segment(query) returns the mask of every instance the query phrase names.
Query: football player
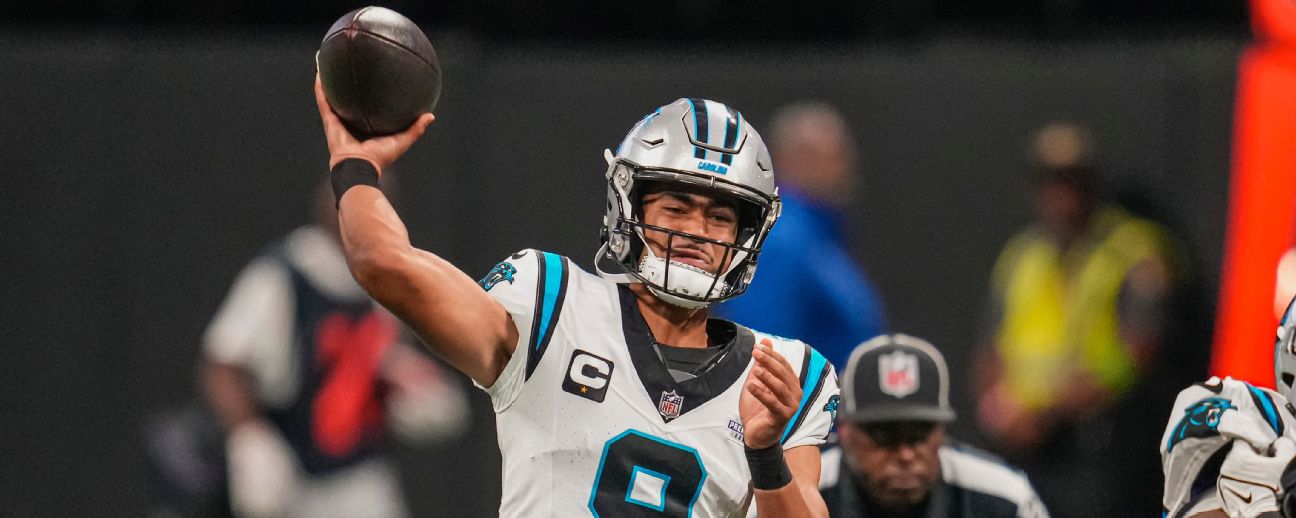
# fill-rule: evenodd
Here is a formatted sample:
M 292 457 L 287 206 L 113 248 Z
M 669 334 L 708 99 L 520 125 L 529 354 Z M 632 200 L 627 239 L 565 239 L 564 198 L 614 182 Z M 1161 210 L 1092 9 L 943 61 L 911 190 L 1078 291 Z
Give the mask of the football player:
M 1276 333 L 1274 360 L 1278 391 L 1256 387 L 1240 380 L 1214 378 L 1180 391 L 1162 439 L 1161 450 L 1165 480 L 1163 503 L 1167 516 L 1296 517 L 1296 474 L 1288 468 L 1296 452 L 1296 408 L 1289 403 L 1296 391 L 1296 304 L 1294 298 L 1282 317 Z
M 490 393 L 495 410 L 503 462 L 502 516 L 740 516 L 754 509 L 763 517 L 827 516 L 817 488 L 820 465 L 818 448 L 828 432 L 837 385 L 834 371 L 824 357 L 800 341 L 768 335 L 708 316 L 708 305 L 742 294 L 754 275 L 760 247 L 781 211 L 771 161 L 761 137 L 736 110 L 713 100 L 681 99 L 657 109 L 636 124 L 614 152 L 606 152 L 607 209 L 594 274 L 585 272 L 564 256 L 532 249 L 519 251 L 494 267 L 478 284 L 439 256 L 411 247 L 404 225 L 376 185 L 382 170 L 408 149 L 434 118 L 428 113 L 402 134 L 357 142 L 329 108 L 317 83 L 316 95 L 327 138 L 345 248 L 353 275 L 368 292 L 417 331 L 432 349 Z

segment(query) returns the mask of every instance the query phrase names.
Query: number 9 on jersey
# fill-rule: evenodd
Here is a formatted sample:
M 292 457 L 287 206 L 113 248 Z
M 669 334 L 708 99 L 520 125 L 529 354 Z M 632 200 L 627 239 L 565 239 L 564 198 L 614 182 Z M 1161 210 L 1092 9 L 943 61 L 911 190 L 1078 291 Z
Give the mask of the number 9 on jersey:
M 590 511 L 597 517 L 690 517 L 707 475 L 699 455 L 694 448 L 661 439 L 636 430 L 628 430 L 605 443 L 589 504 Z

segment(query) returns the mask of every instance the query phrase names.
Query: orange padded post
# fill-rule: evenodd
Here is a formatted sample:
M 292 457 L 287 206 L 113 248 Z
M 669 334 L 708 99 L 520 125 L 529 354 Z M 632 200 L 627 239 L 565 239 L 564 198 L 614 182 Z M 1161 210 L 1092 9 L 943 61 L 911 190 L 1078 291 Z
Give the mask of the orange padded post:
M 1273 308 L 1277 264 L 1283 252 L 1291 247 L 1296 233 L 1296 2 L 1289 0 L 1251 0 L 1252 22 L 1256 40 L 1241 58 L 1238 78 L 1229 213 L 1211 372 L 1216 375 L 1228 375 L 1266 386 L 1273 387 L 1272 346 L 1276 321 Z

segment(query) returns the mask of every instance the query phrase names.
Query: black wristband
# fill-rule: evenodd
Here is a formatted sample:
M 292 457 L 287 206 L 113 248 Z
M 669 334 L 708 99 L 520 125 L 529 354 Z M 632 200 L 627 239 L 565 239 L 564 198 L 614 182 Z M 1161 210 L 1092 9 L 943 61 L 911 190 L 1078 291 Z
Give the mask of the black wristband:
M 792 481 L 792 476 L 785 461 L 781 444 L 777 443 L 769 447 L 762 449 L 754 449 L 745 446 L 745 452 L 751 475 L 753 488 L 763 490 L 774 490 L 784 487 Z
M 366 185 L 379 188 L 379 173 L 372 163 L 366 160 L 352 158 L 343 160 L 334 166 L 331 171 L 331 183 L 335 198 L 335 204 L 340 204 L 340 200 L 345 192 L 352 187 L 359 185 Z

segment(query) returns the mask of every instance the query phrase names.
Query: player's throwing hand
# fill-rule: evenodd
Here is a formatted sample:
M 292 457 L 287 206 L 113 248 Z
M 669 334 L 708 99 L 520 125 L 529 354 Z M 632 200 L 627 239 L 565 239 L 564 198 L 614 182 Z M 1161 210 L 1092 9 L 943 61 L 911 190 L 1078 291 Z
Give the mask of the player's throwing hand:
M 753 349 L 753 358 L 755 362 L 746 381 L 740 402 L 740 416 L 744 429 L 744 443 L 748 448 L 761 449 L 773 446 L 779 441 L 781 433 L 798 408 L 802 395 L 799 379 L 787 360 L 764 340 Z
M 326 100 L 318 73 L 316 73 L 314 88 L 317 105 L 323 124 L 330 156 L 329 165 L 331 169 L 344 159 L 354 158 L 366 160 L 373 164 L 379 173 L 405 153 L 424 132 L 426 128 L 436 118 L 430 113 L 426 113 L 421 116 L 408 128 L 400 133 L 359 141 L 349 132 L 341 120 L 333 111 Z

